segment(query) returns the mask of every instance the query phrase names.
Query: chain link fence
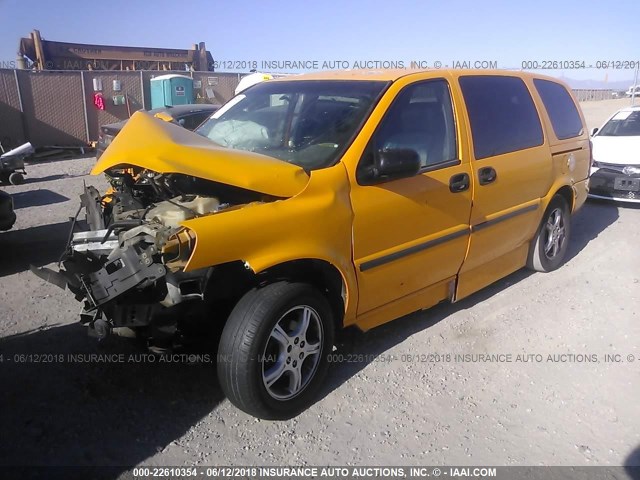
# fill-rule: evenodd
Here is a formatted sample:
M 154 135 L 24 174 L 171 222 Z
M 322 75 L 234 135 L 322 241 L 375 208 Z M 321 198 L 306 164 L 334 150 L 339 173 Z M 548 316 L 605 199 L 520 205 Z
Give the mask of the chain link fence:
M 238 73 L 145 71 L 41 71 L 0 69 L 0 141 L 5 149 L 13 148 L 29 141 L 36 147 L 57 146 L 69 146 L 84 147 L 97 140 L 100 125 L 117 122 L 128 118 L 137 110 L 150 108 L 150 81 L 153 77 L 172 73 L 190 76 L 194 79 L 194 103 L 223 104 L 232 97 L 235 89 L 243 75 Z M 100 110 L 93 105 L 93 97 L 96 90 L 101 93 L 105 101 L 105 110 Z M 99 83 L 100 89 L 94 89 Z
M 619 92 L 614 90 L 608 89 L 574 89 L 573 92 L 579 102 L 592 101 L 610 100 L 611 99 L 620 98 Z
M 237 73 L 166 71 L 41 71 L 0 69 L 0 141 L 5 149 L 13 148 L 29 140 L 35 147 L 52 146 L 86 146 L 97 140 L 100 125 L 112 123 L 129 118 L 132 113 L 140 109 L 150 109 L 150 80 L 157 76 L 172 73 L 190 76 L 193 80 L 194 103 L 222 104 L 231 98 L 243 74 Z M 580 102 L 599 101 L 620 97 L 624 93 L 610 89 L 575 89 L 574 93 Z M 100 85 L 99 92 L 103 95 L 106 108 L 100 111 L 93 104 L 94 82 Z

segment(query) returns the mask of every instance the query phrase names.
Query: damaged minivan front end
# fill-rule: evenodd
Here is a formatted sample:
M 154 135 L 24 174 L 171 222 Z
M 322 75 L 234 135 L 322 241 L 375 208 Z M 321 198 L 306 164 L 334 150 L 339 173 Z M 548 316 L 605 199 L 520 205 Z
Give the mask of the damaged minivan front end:
M 158 182 L 158 176 L 145 171 L 131 187 L 121 185 L 102 198 L 94 187 L 87 187 L 82 197 L 82 206 L 86 212 L 89 230 L 73 232 L 64 260 L 62 273 L 68 287 L 84 305 L 80 320 L 90 327 L 90 332 L 102 339 L 114 328 L 138 329 L 142 327 L 150 328 L 148 335 L 154 338 L 173 336 L 177 328 L 177 319 L 186 313 L 193 301 L 202 301 L 211 270 L 207 268 L 188 272 L 183 271 L 194 249 L 196 239 L 193 231 L 181 226 L 180 222 L 196 217 L 214 214 L 228 208 L 230 204 L 221 204 L 217 197 L 185 193 L 175 196 L 171 193 L 162 196 L 152 195 L 149 186 Z M 172 320 L 162 322 L 161 317 Z
M 163 348 L 171 343 L 179 329 L 180 321 L 201 311 L 217 265 L 189 269 L 189 263 L 198 240 L 195 231 L 182 224 L 187 221 L 288 198 L 302 190 L 309 178 L 301 168 L 248 152 L 238 153 L 218 146 L 206 139 L 143 113 L 136 113 L 95 166 L 93 174 L 106 174 L 111 188 L 103 195 L 95 187 L 85 186 L 59 272 L 44 268 L 34 269 L 34 273 L 56 285 L 69 288 L 82 303 L 81 322 L 88 325 L 90 334 L 103 338 L 115 331 L 122 334 L 143 333 L 153 347 Z

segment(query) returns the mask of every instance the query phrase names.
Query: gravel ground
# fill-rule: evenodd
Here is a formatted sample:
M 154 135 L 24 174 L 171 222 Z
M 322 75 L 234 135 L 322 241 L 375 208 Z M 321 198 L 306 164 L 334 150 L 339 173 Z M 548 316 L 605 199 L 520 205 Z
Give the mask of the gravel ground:
M 621 98 L 619 99 L 615 99 L 600 101 L 591 101 L 581 103 L 581 107 L 585 116 L 588 128 L 590 132 L 596 127 L 600 128 L 605 121 L 614 113 L 621 108 L 629 106 L 631 102 L 629 98 Z M 636 99 L 636 105 L 640 105 L 640 99 Z
M 28 184 L 3 188 L 14 195 L 19 220 L 12 231 L 0 234 L 0 408 L 1 414 L 0 465 L 344 465 L 448 465 L 640 465 L 640 421 L 635 400 L 640 392 L 640 319 L 637 312 L 640 305 L 640 208 L 590 201 L 575 215 L 568 263 L 553 274 L 537 274 L 521 271 L 456 304 L 440 306 L 396 321 L 365 334 L 349 330 L 341 337 L 337 352 L 350 361 L 334 365 L 321 399 L 296 419 L 283 422 L 259 421 L 235 409 L 220 393 L 213 361 L 159 363 L 130 341 L 114 337 L 99 346 L 77 322 L 79 306 L 70 294 L 40 280 L 27 270 L 30 263 L 38 266 L 56 263 L 67 237 L 69 216 L 74 214 L 84 180 L 104 187 L 103 179 L 86 176 L 94 161 L 93 157 L 28 165 Z M 502 353 L 502 362 L 486 362 L 457 356 Z M 89 354 L 123 355 L 118 358 L 90 360 Z M 605 361 L 605 354 L 620 355 L 619 362 Z M 517 361 L 519 353 L 530 361 Z

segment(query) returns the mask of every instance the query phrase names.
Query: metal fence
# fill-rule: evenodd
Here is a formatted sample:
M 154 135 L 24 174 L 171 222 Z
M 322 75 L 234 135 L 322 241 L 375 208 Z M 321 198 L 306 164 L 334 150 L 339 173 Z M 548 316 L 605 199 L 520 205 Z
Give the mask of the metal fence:
M 587 101 L 593 101 L 606 100 L 616 98 L 618 97 L 614 96 L 620 92 L 609 89 L 574 89 L 573 92 L 576 97 L 578 101 L 582 102 Z
M 207 103 L 222 104 L 232 97 L 235 89 L 243 75 L 239 73 L 142 71 L 39 71 L 0 69 L 0 141 L 5 148 L 12 148 L 29 140 L 35 147 L 50 146 L 85 146 L 97 140 L 100 125 L 111 123 L 126 119 L 136 110 L 150 108 L 150 80 L 154 77 L 172 72 L 193 77 L 195 103 Z M 614 90 L 576 89 L 574 93 L 580 102 L 616 98 Z M 101 79 L 102 87 L 101 93 L 106 101 L 106 110 L 99 110 L 93 104 L 93 79 Z M 110 100 L 115 96 L 122 96 L 126 98 L 125 104 L 116 104 Z M 114 80 L 119 82 L 120 90 L 114 91 Z
M 97 140 L 100 125 L 117 122 L 128 118 L 136 110 L 150 108 L 150 80 L 155 76 L 174 73 L 190 76 L 194 79 L 194 102 L 220 104 L 231 98 L 242 75 L 235 73 L 201 72 L 111 71 L 39 71 L 0 69 L 0 141 L 5 149 L 14 147 L 28 141 L 37 147 L 50 146 L 85 146 Z M 94 79 L 101 80 L 102 88 L 101 92 L 105 100 L 106 110 L 99 110 L 93 105 Z M 117 105 L 111 99 L 117 95 L 126 98 L 126 103 Z M 114 91 L 114 80 L 118 81 L 121 90 Z

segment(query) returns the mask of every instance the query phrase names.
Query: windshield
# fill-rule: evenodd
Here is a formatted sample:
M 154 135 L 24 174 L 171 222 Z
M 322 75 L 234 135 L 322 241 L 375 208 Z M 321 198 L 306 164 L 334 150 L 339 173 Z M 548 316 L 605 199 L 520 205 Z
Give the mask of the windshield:
M 387 84 L 386 82 L 370 81 L 284 81 L 272 82 L 268 81 L 254 86 L 233 98 L 199 127 L 195 131 L 220 145 L 234 149 L 256 152 L 298 165 L 309 170 L 327 167 L 335 163 L 357 132 Z
M 640 136 L 640 111 L 620 111 L 606 123 L 598 133 L 599 136 Z

